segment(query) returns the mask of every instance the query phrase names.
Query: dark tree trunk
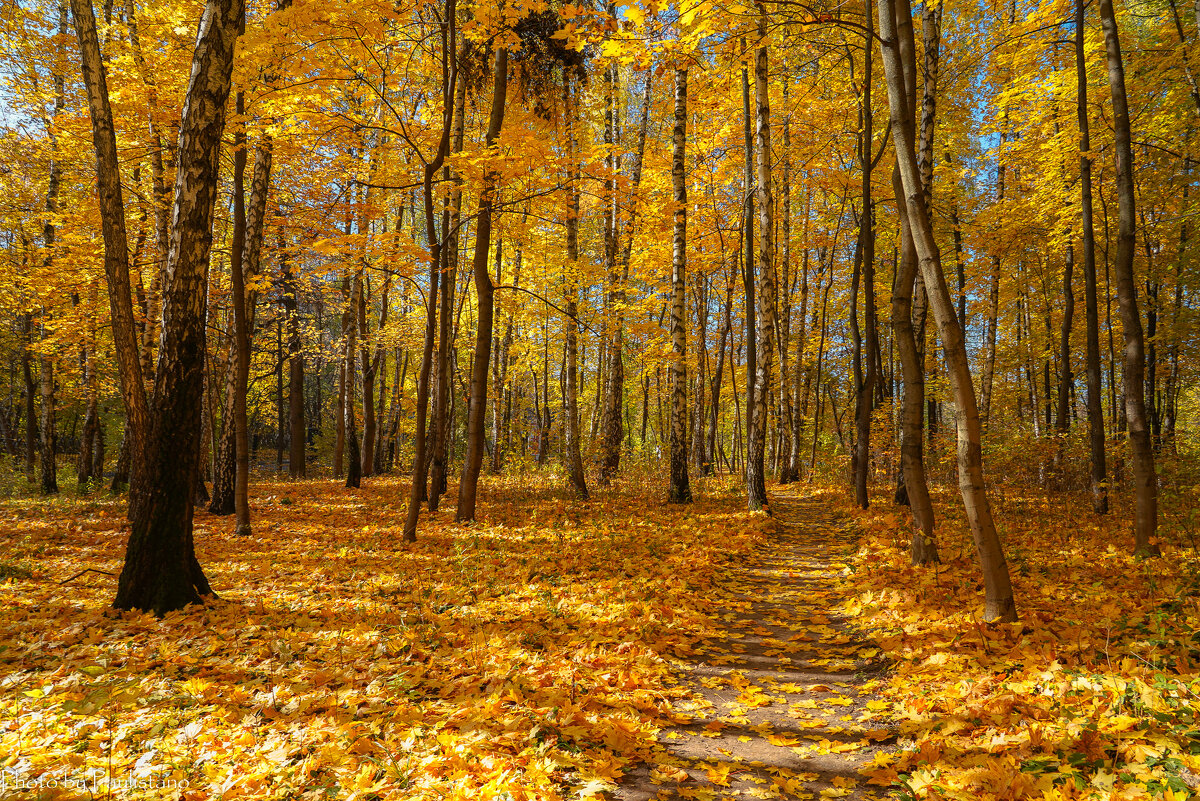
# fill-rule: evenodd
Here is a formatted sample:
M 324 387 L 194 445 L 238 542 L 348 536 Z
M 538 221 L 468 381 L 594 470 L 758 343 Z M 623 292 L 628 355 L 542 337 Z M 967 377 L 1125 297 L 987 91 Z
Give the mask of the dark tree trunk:
M 743 188 L 745 194 L 742 211 L 742 262 L 745 297 L 744 306 L 744 327 L 746 342 L 746 360 L 745 415 L 744 426 L 747 444 L 750 431 L 753 427 L 757 366 L 756 310 L 755 285 L 754 213 L 755 205 L 755 157 L 750 100 L 749 70 L 743 66 L 741 70 L 742 86 L 744 154 Z M 752 479 L 749 472 L 749 463 L 746 461 L 748 494 L 752 499 L 759 494 L 751 485 L 759 480 Z M 741 42 L 742 50 L 747 50 L 744 37 Z
M 564 79 L 564 104 L 566 111 L 570 177 L 570 205 L 567 210 L 566 231 L 567 268 L 568 272 L 566 291 L 564 411 L 566 417 L 564 446 L 570 484 L 581 499 L 588 499 L 589 493 L 584 473 L 580 443 L 580 426 L 578 402 L 578 369 L 577 270 L 579 257 L 578 238 L 581 187 L 579 182 L 578 145 L 574 120 L 578 118 L 578 91 L 568 74 Z
M 1158 548 L 1152 541 L 1157 529 L 1157 491 L 1156 472 L 1144 397 L 1145 349 L 1133 271 L 1136 217 L 1130 122 L 1120 41 L 1112 0 L 1100 0 L 1099 10 L 1105 38 L 1109 82 L 1113 105 L 1113 123 L 1117 161 L 1117 189 L 1119 202 L 1117 252 L 1114 266 L 1124 341 L 1124 404 L 1134 474 L 1135 512 L 1134 520 L 1135 552 L 1143 554 L 1157 554 Z
M 405 541 L 415 541 L 421 503 L 425 496 L 428 467 L 426 457 L 426 435 L 429 394 L 429 382 L 432 368 L 437 327 L 437 305 L 435 298 L 439 288 L 439 278 L 443 262 L 443 242 L 439 237 L 434 215 L 433 179 L 442 167 L 449 151 L 452 128 L 454 123 L 453 104 L 458 76 L 456 60 L 453 55 L 456 51 L 455 0 L 447 0 L 444 17 L 447 21 L 442 27 L 440 38 L 443 68 L 442 81 L 442 128 L 436 156 L 424 165 L 422 187 L 426 235 L 429 248 L 429 293 L 426 299 L 426 321 L 421 365 L 418 372 L 415 421 L 413 475 L 403 536 Z
M 298 289 L 290 261 L 281 236 L 280 247 L 280 266 L 283 279 L 283 303 L 286 316 L 288 351 L 288 414 L 289 474 L 293 479 L 306 477 L 306 437 L 304 400 L 305 366 L 298 308 Z
M 102 231 L 105 251 L 105 274 L 109 293 L 112 337 L 114 341 L 121 391 L 126 413 L 126 442 L 137 489 L 148 418 L 148 406 L 145 381 L 133 309 L 127 239 L 119 164 L 113 120 L 107 85 L 106 66 L 100 50 L 91 0 L 71 0 L 71 7 L 81 55 L 81 74 L 86 88 L 92 127 Z M 159 243 L 165 257 L 166 236 L 162 236 Z M 150 314 L 147 328 L 151 326 L 157 315 Z
M 875 254 L 874 203 L 872 193 L 872 171 L 873 113 L 872 102 L 873 48 L 871 40 L 873 35 L 872 14 L 866 13 L 866 21 L 861 119 L 862 123 L 859 145 L 860 170 L 862 174 L 862 213 L 860 219 L 858 251 L 860 255 L 864 298 L 865 358 L 865 372 L 860 368 L 858 324 L 856 319 L 852 321 L 855 338 L 855 361 L 857 385 L 855 414 L 856 432 L 854 463 L 855 502 L 864 510 L 869 507 L 868 486 L 870 459 L 871 420 L 877 375 L 878 333 L 876 323 L 874 258 Z
M 456 520 L 460 522 L 475 520 L 478 479 L 485 450 L 485 421 L 487 401 L 488 372 L 493 330 L 494 289 L 488 269 L 488 263 L 494 199 L 498 174 L 489 170 L 480 191 L 479 203 L 476 219 L 476 236 L 472 267 L 477 298 L 477 316 L 478 324 L 472 368 L 468 412 L 466 452 L 460 481 Z M 485 143 L 490 148 L 499 136 L 504 117 L 508 78 L 508 50 L 502 47 L 496 50 L 493 77 L 493 97 Z M 548 425 L 542 424 L 542 440 L 546 437 Z
M 220 141 L 225 121 L 224 111 L 230 88 L 234 46 L 245 13 L 242 0 L 208 0 L 200 25 L 181 125 L 168 276 L 164 294 L 164 325 L 146 446 L 146 474 L 155 476 L 154 483 L 146 482 L 144 496 L 136 505 L 114 606 L 120 609 L 140 609 L 161 615 L 199 600 L 212 591 L 195 555 L 192 531 L 193 495 L 197 467 L 205 349 L 205 277 L 210 254 L 212 214 L 217 192 Z
M 879 31 L 893 125 L 893 140 L 899 176 L 897 199 L 902 225 L 908 226 L 944 348 L 947 373 L 955 399 L 958 440 L 958 469 L 960 490 L 979 559 L 985 590 L 984 621 L 1016 621 L 1016 608 L 1009 574 L 983 480 L 980 419 L 965 344 L 942 269 L 929 215 L 923 199 L 924 190 L 917 161 L 909 89 L 915 82 L 907 77 L 916 71 L 911 45 L 911 9 L 907 0 L 878 0 Z
M 346 451 L 345 455 L 346 473 L 345 488 L 357 488 L 361 486 L 362 468 L 356 421 L 356 374 L 355 363 L 357 352 L 357 339 L 359 315 L 358 310 L 363 290 L 362 271 L 358 270 L 353 280 L 345 332 L 345 351 L 343 355 L 345 368 L 345 399 L 343 408 Z

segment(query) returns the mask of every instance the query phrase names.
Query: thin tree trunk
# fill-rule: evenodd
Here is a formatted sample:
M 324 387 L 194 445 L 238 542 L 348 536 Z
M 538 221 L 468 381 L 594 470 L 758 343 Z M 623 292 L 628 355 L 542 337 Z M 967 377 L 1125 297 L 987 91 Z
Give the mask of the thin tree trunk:
M 962 333 L 942 270 L 930 219 L 922 199 L 923 189 L 916 157 L 912 116 L 905 112 L 910 108 L 906 72 L 916 72 L 911 56 L 901 59 L 913 49 L 906 48 L 897 22 L 904 21 L 907 29 L 911 30 L 911 10 L 907 0 L 878 0 L 879 29 L 893 125 L 893 137 L 902 192 L 896 193 L 901 219 L 909 227 L 944 349 L 947 373 L 955 399 L 958 434 L 958 457 L 959 481 L 967 517 L 976 545 L 985 587 L 984 620 L 1016 620 L 1016 608 L 1006 562 L 991 512 L 983 478 L 979 415 Z
M 689 482 L 687 452 L 686 344 L 687 192 L 685 178 L 685 162 L 687 95 L 687 70 L 676 68 L 675 73 L 675 90 L 672 167 L 672 181 L 674 206 L 671 327 L 672 357 L 671 365 L 672 387 L 669 503 L 691 503 L 692 497 Z
M 752 510 L 766 509 L 768 503 L 765 486 L 764 460 L 767 419 L 769 412 L 767 402 L 770 389 L 776 313 L 776 286 L 773 258 L 773 210 L 771 176 L 771 150 L 768 72 L 767 31 L 767 16 L 765 6 L 758 2 L 758 35 L 763 44 L 757 48 L 755 61 L 758 228 L 759 239 L 757 295 L 758 327 L 756 340 L 761 347 L 756 367 L 752 425 L 749 431 L 747 462 L 748 507 Z
M 298 308 L 298 290 L 290 259 L 284 244 L 281 233 L 279 250 L 281 273 L 283 277 L 283 299 L 288 337 L 288 408 L 289 474 L 292 479 L 304 478 L 306 474 L 306 434 L 304 400 L 305 366 Z
M 1136 217 L 1130 123 L 1120 42 L 1112 0 L 1100 0 L 1099 10 L 1105 39 L 1109 83 L 1113 106 L 1113 123 L 1117 161 L 1118 221 L 1117 252 L 1114 266 L 1124 341 L 1124 404 L 1133 466 L 1135 499 L 1134 532 L 1134 552 L 1141 554 L 1158 554 L 1157 545 L 1152 542 L 1157 526 L 1157 488 L 1155 464 L 1146 411 L 1144 392 L 1145 350 L 1133 271 Z
M 1070 427 L 1070 401 L 1072 378 L 1070 355 L 1070 337 L 1072 329 L 1075 303 L 1073 290 L 1074 242 L 1069 241 L 1066 249 L 1063 276 L 1063 318 L 1061 323 L 1059 355 L 1059 376 L 1056 412 L 1056 428 L 1059 433 L 1066 434 Z
M 876 325 L 874 260 L 875 256 L 874 204 L 872 192 L 872 173 L 873 111 L 872 102 L 873 50 L 871 39 L 874 34 L 869 6 L 865 15 L 867 27 L 864 33 L 864 64 L 861 118 L 862 122 L 859 146 L 860 168 L 862 175 L 862 214 L 860 220 L 859 247 L 864 297 L 864 327 L 866 331 L 865 371 L 857 388 L 855 415 L 856 429 L 854 475 L 856 503 L 863 509 L 869 508 L 868 483 L 870 468 L 871 420 L 877 375 L 878 332 Z M 933 65 L 932 74 L 936 76 L 936 36 L 933 36 Z M 927 83 L 929 74 L 928 61 L 931 56 L 927 52 Z M 857 336 L 858 323 L 855 319 L 854 328 Z
M 638 216 L 638 197 L 643 169 L 645 145 L 649 120 L 653 71 L 648 71 L 642 100 L 636 159 L 630 180 L 631 210 L 622 232 L 624 237 L 618 237 L 618 228 L 622 227 L 617 212 L 619 208 L 615 186 L 613 187 L 612 210 L 609 223 L 612 229 L 606 248 L 611 249 L 610 262 L 610 281 L 613 285 L 609 299 L 611 311 L 606 378 L 604 383 L 600 431 L 598 483 L 605 487 L 619 470 L 621 447 L 625 434 L 623 422 L 624 388 L 624 368 L 625 286 L 629 279 L 629 269 L 634 233 Z M 622 247 L 619 268 L 616 262 L 618 244 Z M 617 114 L 614 102 L 612 114 Z
M 361 266 L 354 274 L 344 330 L 345 339 L 344 366 L 345 386 L 343 410 L 344 420 L 346 476 L 345 487 L 351 488 L 361 487 L 362 465 L 356 422 L 356 365 L 359 314 L 358 310 L 363 291 L 363 279 Z
M 481 187 L 476 222 L 476 235 L 472 266 L 477 299 L 477 329 L 471 377 L 466 452 L 460 481 L 456 520 L 460 522 L 475 520 L 478 481 L 485 449 L 484 434 L 489 362 L 493 330 L 494 288 L 488 270 L 488 263 L 494 199 L 498 174 L 490 169 Z M 493 96 L 485 142 L 487 147 L 492 147 L 499 136 L 503 122 L 508 80 L 508 48 L 501 47 L 496 50 L 493 74 Z M 543 424 L 543 438 L 546 432 Z
M 144 448 L 148 422 L 148 403 L 133 308 L 123 197 L 113 118 L 107 85 L 106 66 L 100 50 L 91 0 L 71 0 L 71 8 L 81 55 L 81 73 L 87 93 L 96 161 L 97 188 L 101 213 L 101 225 L 105 250 L 104 266 L 110 304 L 111 328 L 115 349 L 120 385 L 126 416 L 126 439 L 132 465 L 134 496 L 139 490 Z M 160 258 L 165 259 L 165 230 L 160 238 Z M 61 14 L 59 21 L 65 25 L 65 14 Z M 151 323 L 157 320 L 157 315 L 150 315 Z M 134 505 L 131 496 L 130 515 Z
M 55 377 L 55 363 L 51 356 L 44 356 L 39 359 L 40 367 L 40 379 L 39 383 L 41 404 L 40 413 L 40 490 L 42 495 L 57 494 L 59 490 L 57 482 L 57 439 Z
M 745 297 L 744 305 L 746 346 L 745 428 L 747 447 L 749 447 L 750 432 L 753 427 L 757 368 L 756 306 L 755 289 L 754 209 L 755 205 L 755 150 L 750 101 L 749 70 L 744 65 L 741 70 L 743 110 L 744 162 L 742 220 L 742 262 Z M 761 493 L 751 488 L 755 480 L 750 477 L 748 461 L 746 477 L 751 509 L 756 496 L 765 496 L 765 487 Z M 745 38 L 740 41 L 743 53 L 747 48 Z M 757 483 L 763 483 L 761 477 Z
M 443 167 L 443 179 L 453 179 L 452 195 L 443 209 L 443 236 L 445 243 L 443 258 L 446 268 L 439 287 L 439 320 L 434 408 L 432 423 L 432 447 L 428 504 L 431 511 L 439 509 L 441 496 L 445 493 L 449 458 L 451 386 L 450 364 L 453 336 L 451 315 L 457 286 L 463 178 L 457 173 L 451 175 L 450 167 Z M 455 87 L 451 152 L 456 153 L 462 152 L 464 140 L 466 81 L 459 81 Z
M 255 149 L 249 210 L 245 222 L 245 239 L 240 261 L 231 265 L 233 278 L 232 285 L 236 353 L 235 396 L 232 420 L 236 430 L 237 462 L 235 485 L 236 535 L 248 535 L 252 533 L 248 495 L 249 473 L 249 438 L 246 406 L 257 290 L 246 290 L 245 281 L 255 279 L 259 272 L 264 235 L 267 199 L 272 161 L 272 148 L 270 138 L 265 136 Z M 235 148 L 240 138 L 240 149 L 235 154 L 235 203 L 239 203 L 242 190 L 242 174 L 246 162 L 245 139 L 240 133 L 235 136 Z M 240 109 L 242 99 L 239 91 L 238 104 Z
M 333 478 L 342 479 L 345 474 L 345 416 L 346 372 L 344 359 L 339 359 L 337 373 L 337 393 L 334 416 L 335 420 L 335 438 L 333 458 Z
M 36 452 L 38 447 L 38 425 L 36 416 L 35 385 L 32 368 L 32 313 L 27 313 L 22 316 L 24 346 L 22 350 L 21 362 L 24 385 L 25 431 L 24 469 L 26 480 L 32 484 L 35 479 Z
M 720 402 L 727 346 L 731 330 L 733 281 L 730 275 L 726 288 L 726 298 L 718 342 L 716 368 L 713 372 L 710 391 L 711 397 L 705 453 L 706 461 L 712 470 L 718 469 L 717 458 L 717 435 L 720 418 Z
M 567 210 L 566 229 L 567 271 L 565 333 L 565 456 L 567 463 L 569 481 L 578 496 L 585 501 L 589 497 L 580 448 L 580 429 L 577 382 L 578 378 L 578 332 L 577 307 L 579 250 L 578 245 L 578 229 L 580 210 L 580 195 L 577 136 L 574 120 L 578 118 L 578 88 L 573 92 L 572 80 L 569 74 L 564 77 L 564 104 L 566 116 L 570 177 L 570 205 Z

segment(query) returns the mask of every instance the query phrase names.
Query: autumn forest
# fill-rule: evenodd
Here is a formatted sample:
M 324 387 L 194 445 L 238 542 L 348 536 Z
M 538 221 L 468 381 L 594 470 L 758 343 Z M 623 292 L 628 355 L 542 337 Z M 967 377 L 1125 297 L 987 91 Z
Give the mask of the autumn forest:
M 0 798 L 341 799 L 1185 799 L 1200 796 L 1200 276 L 1192 185 L 1200 138 L 1200 9 L 1169 0 L 797 0 L 570 3 L 557 0 L 169 0 L 6 0 L 0 4 L 0 615 Z

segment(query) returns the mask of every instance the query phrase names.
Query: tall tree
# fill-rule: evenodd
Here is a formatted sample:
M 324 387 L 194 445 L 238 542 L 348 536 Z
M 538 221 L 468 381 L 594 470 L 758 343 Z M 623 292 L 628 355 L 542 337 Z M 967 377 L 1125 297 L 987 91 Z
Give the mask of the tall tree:
M 672 384 L 670 451 L 670 485 L 668 498 L 671 503 L 688 503 L 693 500 L 689 483 L 687 454 L 686 343 L 687 195 L 685 165 L 687 102 L 687 69 L 676 68 L 672 162 L 673 214 L 673 245 L 671 326 L 672 360 L 671 364 Z
M 426 453 L 426 420 L 428 412 L 429 386 L 437 324 L 437 293 L 444 255 L 443 241 L 439 235 L 435 220 L 433 185 L 435 176 L 442 167 L 448 154 L 453 123 L 453 104 L 458 78 L 458 65 L 453 55 L 456 51 L 456 0 L 448 0 L 440 20 L 442 123 L 437 149 L 432 159 L 423 159 L 422 191 L 425 229 L 429 253 L 429 278 L 428 293 L 425 297 L 426 316 L 421 366 L 418 371 L 414 434 L 413 472 L 403 536 L 406 541 L 415 541 L 421 503 L 423 499 L 428 472 Z
M 1105 41 L 1107 68 L 1113 107 L 1113 123 L 1116 157 L 1118 208 L 1117 253 L 1113 264 L 1124 340 L 1124 404 L 1132 459 L 1135 498 L 1134 533 L 1134 551 L 1141 554 L 1158 553 L 1157 545 L 1151 543 L 1157 529 L 1157 483 L 1154 456 L 1147 417 L 1144 390 L 1145 364 L 1145 346 L 1133 272 L 1136 217 L 1130 118 L 1126 90 L 1124 67 L 1117 23 L 1112 0 L 1100 0 L 1099 10 Z
M 192 527 L 192 496 L 197 468 L 205 347 L 206 273 L 210 254 L 212 217 L 217 191 L 220 140 L 224 129 L 226 103 L 230 90 L 234 47 L 244 16 L 243 0 L 208 0 L 201 18 L 181 122 L 172 217 L 173 223 L 164 299 L 162 339 L 146 441 L 145 469 L 153 477 L 136 505 L 115 602 L 116 608 L 148 610 L 160 615 L 199 600 L 213 591 L 195 555 Z
M 755 75 L 758 229 L 759 242 L 757 284 L 757 340 L 759 347 L 754 382 L 754 403 L 748 442 L 747 463 L 748 507 L 753 510 L 765 509 L 768 504 L 765 486 L 765 453 L 768 407 L 776 324 L 776 283 L 774 271 L 773 238 L 774 234 L 771 171 L 772 156 L 771 147 L 767 34 L 768 22 L 765 4 L 759 1 L 756 5 L 759 43 L 755 55 Z
M 908 0 L 878 0 L 880 43 L 887 83 L 892 122 L 893 141 L 903 190 L 897 197 L 902 223 L 909 228 L 943 345 L 947 371 L 956 405 L 959 485 L 979 559 L 985 587 L 984 620 L 1016 620 L 1016 608 L 1010 577 L 992 514 L 983 476 L 980 422 L 964 339 L 944 276 L 930 218 L 922 198 L 923 188 L 915 150 L 916 138 L 909 102 L 905 70 L 915 71 L 915 64 L 905 58 L 900 23 L 904 20 L 911 29 L 911 9 Z
M 571 70 L 564 70 L 564 106 L 566 118 L 570 200 L 565 222 L 567 261 L 565 336 L 564 394 L 565 430 L 564 446 L 569 482 L 578 496 L 585 500 L 589 497 L 580 448 L 580 426 L 578 402 L 578 279 L 579 257 L 578 233 L 580 210 L 580 172 L 578 164 L 578 141 L 575 122 L 579 112 L 578 89 Z
M 854 463 L 855 502 L 864 510 L 869 507 L 868 482 L 870 462 L 871 417 L 874 405 L 879 343 L 876 321 L 875 284 L 875 223 L 872 176 L 875 161 L 872 157 L 873 123 L 872 89 L 873 77 L 873 17 L 868 6 L 865 21 L 862 89 L 860 100 L 860 126 L 858 146 L 862 209 L 859 228 L 859 241 L 856 248 L 861 260 L 861 278 L 864 292 L 865 370 L 861 369 L 859 328 L 856 311 L 851 321 L 855 340 L 856 405 L 855 410 L 856 432 Z M 857 292 L 853 298 L 857 304 Z
M 488 258 L 498 172 L 493 168 L 487 172 L 480 190 L 476 221 L 476 235 L 472 266 L 477 299 L 477 327 L 468 412 L 466 452 L 460 481 L 456 521 L 475 520 L 478 481 L 485 448 L 484 438 L 489 362 L 492 344 L 494 300 L 494 289 L 488 269 Z M 493 70 L 493 95 L 485 141 L 487 148 L 495 147 L 503 123 L 508 83 L 508 49 L 498 46 L 495 54 Z
M 934 513 L 926 479 L 923 430 L 925 369 L 922 325 L 923 312 L 914 297 L 921 299 L 924 292 L 913 231 L 901 211 L 899 224 L 900 244 L 892 301 L 892 323 L 895 346 L 900 358 L 903 381 L 901 404 L 901 478 L 904 497 L 909 505 L 913 520 L 911 555 L 914 564 L 925 564 L 939 561 L 934 532 Z M 898 111 L 889 86 L 889 103 L 891 108 L 894 137 L 897 113 L 908 123 L 910 132 L 916 129 L 916 83 L 914 34 L 911 18 L 900 15 L 896 22 L 896 33 L 893 46 L 897 50 L 903 91 L 899 98 L 903 103 Z M 905 193 L 901 169 L 898 162 L 893 169 L 892 184 L 899 208 Z M 921 202 L 925 209 L 922 189 Z

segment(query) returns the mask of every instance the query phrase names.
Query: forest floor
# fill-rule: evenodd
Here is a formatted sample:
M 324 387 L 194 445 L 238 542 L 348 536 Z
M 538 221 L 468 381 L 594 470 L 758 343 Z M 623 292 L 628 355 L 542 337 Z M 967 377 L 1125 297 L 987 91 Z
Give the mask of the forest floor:
M 881 662 L 878 648 L 867 642 L 840 610 L 850 598 L 842 582 L 858 536 L 852 521 L 838 513 L 831 493 L 798 492 L 783 487 L 771 496 L 772 529 L 769 542 L 745 559 L 724 569 L 720 583 L 722 603 L 712 613 L 721 631 L 698 646 L 696 658 L 677 677 L 689 695 L 674 702 L 678 722 L 658 732 L 654 758 L 630 772 L 614 795 L 617 801 L 645 801 L 649 799 L 776 798 L 878 798 L 858 770 L 871 763 L 873 755 L 894 744 L 895 737 L 884 712 L 890 705 L 879 697 Z
M 479 524 L 454 524 L 452 502 L 422 520 L 417 544 L 400 541 L 408 485 L 401 478 L 369 478 L 361 490 L 345 490 L 337 481 L 253 482 L 254 533 L 236 538 L 232 518 L 196 514 L 197 554 L 220 598 L 161 618 L 110 610 L 128 529 L 122 501 L 100 494 L 43 499 L 20 493 L 0 500 L 0 799 L 274 799 L 571 801 L 588 798 L 863 798 L 888 793 L 910 799 L 1189 799 L 1200 797 L 1200 564 L 1197 552 L 1197 484 L 1168 484 L 1160 522 L 1162 559 L 1133 558 L 1124 496 L 1107 517 L 1094 516 L 1084 496 L 999 484 L 992 494 L 1022 619 L 1017 624 L 985 624 L 973 545 L 952 489 L 937 486 L 939 567 L 909 565 L 907 515 L 882 499 L 867 513 L 850 507 L 845 489 L 805 485 L 774 491 L 774 517 L 746 512 L 742 484 L 730 477 L 696 480 L 694 505 L 665 505 L 659 475 L 634 472 L 582 504 L 550 473 L 489 477 L 482 483 Z

